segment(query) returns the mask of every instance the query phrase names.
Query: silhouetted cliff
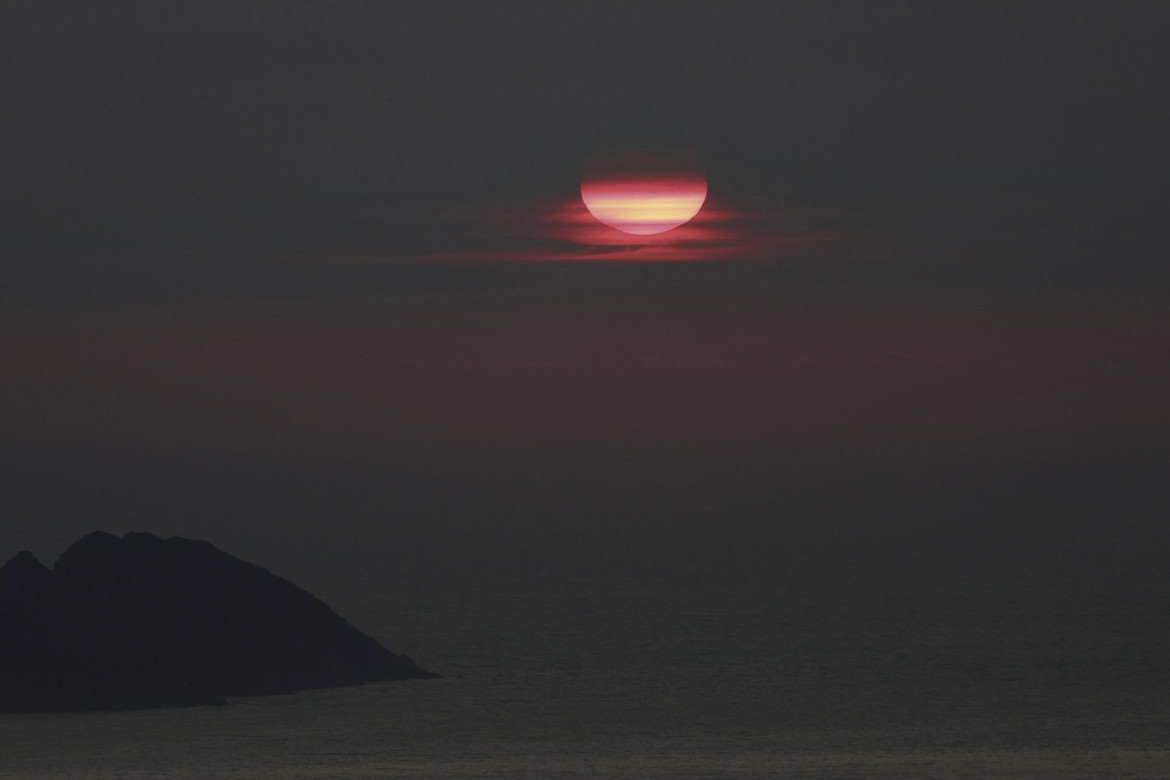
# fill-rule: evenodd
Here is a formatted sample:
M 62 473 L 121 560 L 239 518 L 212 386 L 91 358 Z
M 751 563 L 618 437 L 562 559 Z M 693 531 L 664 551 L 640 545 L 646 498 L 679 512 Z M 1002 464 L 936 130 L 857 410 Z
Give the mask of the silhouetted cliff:
M 115 709 L 223 703 L 224 697 L 281 693 L 310 688 L 344 686 L 374 681 L 434 677 L 404 656 L 394 654 L 354 628 L 311 594 L 262 568 L 230 556 L 205 542 L 133 532 L 122 538 L 96 531 L 69 547 L 50 571 L 25 551 L 0 568 L 0 711 L 33 711 Z

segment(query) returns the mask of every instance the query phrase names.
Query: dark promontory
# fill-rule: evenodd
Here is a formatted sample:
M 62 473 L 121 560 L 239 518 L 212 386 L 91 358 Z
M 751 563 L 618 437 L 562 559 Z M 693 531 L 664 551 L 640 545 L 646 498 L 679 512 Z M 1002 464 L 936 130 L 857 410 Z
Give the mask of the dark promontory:
M 205 542 L 133 532 L 121 538 L 97 531 L 70 546 L 51 570 L 23 551 L 0 569 L 0 711 L 19 712 L 118 709 L 224 703 L 224 697 L 284 693 L 305 689 L 351 685 L 375 681 L 435 677 L 405 656 L 392 654 L 371 637 L 362 634 L 311 594 L 262 568 L 230 556 Z

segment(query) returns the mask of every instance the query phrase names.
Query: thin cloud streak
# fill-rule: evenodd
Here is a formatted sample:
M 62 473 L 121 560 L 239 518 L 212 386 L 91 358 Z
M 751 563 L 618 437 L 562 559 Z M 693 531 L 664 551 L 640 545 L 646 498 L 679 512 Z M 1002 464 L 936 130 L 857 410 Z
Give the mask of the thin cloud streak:
M 592 216 L 578 197 L 562 197 L 483 204 L 449 214 L 433 230 L 449 243 L 455 235 L 459 248 L 378 253 L 376 248 L 360 253 L 328 253 L 328 261 L 499 263 L 617 263 L 725 262 L 825 258 L 847 252 L 855 256 L 860 246 L 879 253 L 886 240 L 881 232 L 845 212 L 830 215 L 818 210 L 750 208 L 727 200 L 711 199 L 693 220 L 662 234 L 633 236 L 604 225 Z M 363 224 L 362 233 L 373 238 L 381 221 L 375 211 L 350 223 Z M 386 228 L 398 222 L 387 206 Z

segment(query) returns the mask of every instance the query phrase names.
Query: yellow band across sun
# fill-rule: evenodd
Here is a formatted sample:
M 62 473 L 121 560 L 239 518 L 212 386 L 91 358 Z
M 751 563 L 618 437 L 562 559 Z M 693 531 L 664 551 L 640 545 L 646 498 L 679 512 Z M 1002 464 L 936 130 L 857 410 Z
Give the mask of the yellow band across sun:
M 585 200 L 590 212 L 604 223 L 625 228 L 636 228 L 640 226 L 658 232 L 683 223 L 695 216 L 705 201 L 705 193 L 681 195 L 643 195 L 631 194 L 609 195 L 592 195 Z

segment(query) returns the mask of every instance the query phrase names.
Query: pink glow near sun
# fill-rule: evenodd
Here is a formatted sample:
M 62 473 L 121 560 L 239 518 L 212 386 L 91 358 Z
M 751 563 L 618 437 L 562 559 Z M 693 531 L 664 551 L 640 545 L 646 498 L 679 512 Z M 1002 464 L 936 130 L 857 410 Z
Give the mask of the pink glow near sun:
M 581 197 L 588 211 L 600 222 L 628 234 L 637 235 L 653 235 L 666 232 L 691 220 L 701 209 L 707 197 L 707 181 L 705 173 L 692 155 L 669 153 L 639 153 L 622 152 L 597 154 L 587 163 L 581 184 Z

